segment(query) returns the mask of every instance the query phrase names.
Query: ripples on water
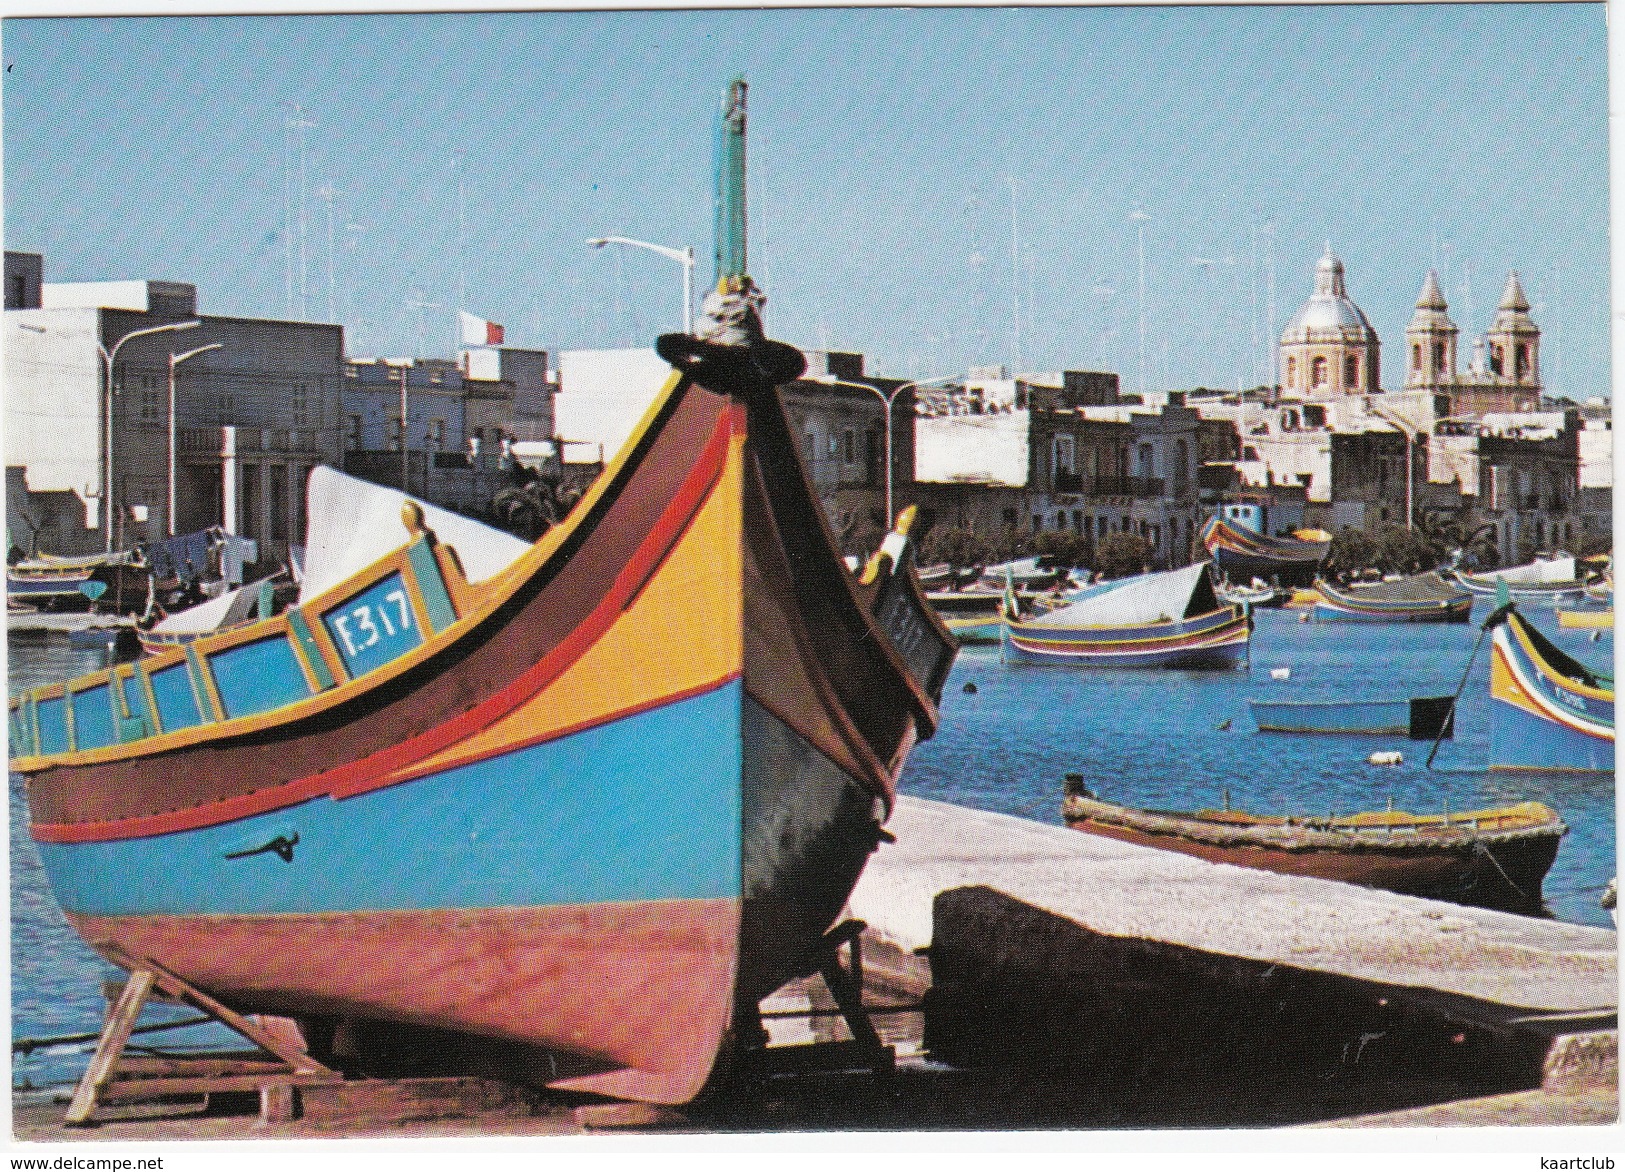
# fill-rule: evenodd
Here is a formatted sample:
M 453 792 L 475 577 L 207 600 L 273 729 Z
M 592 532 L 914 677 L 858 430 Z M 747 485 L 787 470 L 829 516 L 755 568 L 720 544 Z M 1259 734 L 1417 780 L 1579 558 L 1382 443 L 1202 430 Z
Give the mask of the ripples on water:
M 1104 799 L 1131 806 L 1188 809 L 1219 806 L 1227 788 L 1234 807 L 1265 813 L 1348 813 L 1387 805 L 1412 812 L 1457 811 L 1533 798 L 1554 807 L 1571 827 L 1544 886 L 1549 913 L 1562 920 L 1608 926 L 1597 898 L 1615 866 L 1614 792 L 1612 776 L 1488 773 L 1488 639 L 1479 650 L 1460 707 L 1456 739 L 1443 742 L 1432 771 L 1423 767 L 1430 744 L 1389 737 L 1314 737 L 1256 733 L 1247 699 L 1394 698 L 1455 693 L 1480 630 L 1473 625 L 1303 624 L 1297 611 L 1259 611 L 1249 669 L 1211 672 L 1101 670 L 1001 664 L 997 647 L 967 647 L 944 692 L 938 735 L 915 749 L 902 780 L 902 792 L 1058 824 L 1062 774 L 1078 771 Z M 20 777 L 11 776 L 11 823 L 13 1034 L 19 1039 L 98 1030 L 103 1012 L 100 983 L 116 973 L 89 950 L 66 923 L 52 898 L 27 830 L 26 796 Z M 9 643 L 10 692 L 104 667 L 105 651 L 73 649 L 57 640 Z M 77 1052 L 37 1052 L 14 1061 L 14 1083 L 38 1086 L 70 1081 L 84 1068 L 86 1046 Z M 1533 620 L 1563 648 L 1587 663 L 1612 662 L 1612 632 L 1593 644 L 1588 632 L 1557 629 L 1551 611 L 1535 611 Z M 1396 748 L 1406 756 L 1401 767 L 1371 767 L 1365 760 L 1375 750 Z M 195 1030 L 163 1037 L 216 1043 L 220 1036 Z M 1290 679 L 1273 680 L 1270 670 L 1289 667 Z
M 1475 624 L 1358 624 L 1301 622 L 1299 610 L 1258 611 L 1249 668 L 1224 671 L 1121 670 L 1001 663 L 997 646 L 964 648 L 944 692 L 940 731 L 913 752 L 902 779 L 902 792 L 1060 824 L 1061 776 L 1077 771 L 1102 799 L 1127 806 L 1185 810 L 1219 807 L 1228 789 L 1233 807 L 1266 814 L 1348 813 L 1387 806 L 1416 813 L 1459 811 L 1533 798 L 1554 807 L 1571 827 L 1543 887 L 1549 913 L 1566 921 L 1607 926 L 1611 922 L 1597 899 L 1614 870 L 1614 789 L 1611 775 L 1488 772 L 1489 639 L 1480 647 L 1460 703 L 1455 739 L 1443 741 L 1431 771 L 1424 766 L 1431 743 L 1390 737 L 1259 734 L 1247 704 L 1248 699 L 1379 699 L 1455 694 L 1480 631 Z M 1535 611 L 1531 618 L 1554 642 L 1586 663 L 1612 664 L 1612 633 L 1593 644 L 1587 632 L 1558 629 L 1551 611 Z M 1398 768 L 1368 765 L 1371 752 L 1394 749 L 1405 755 Z M 1291 678 L 1272 680 L 1270 670 L 1285 667 Z
M 122 971 L 100 960 L 69 925 L 51 894 L 39 856 L 29 835 L 26 787 L 21 775 L 9 774 L 12 1039 L 38 1039 L 99 1031 L 105 1006 L 101 988 L 104 981 L 122 977 Z M 68 679 L 109 665 L 107 650 L 72 648 L 62 636 L 46 639 L 8 639 L 8 691 L 11 695 L 35 685 Z M 82 1043 L 13 1055 L 13 1087 L 64 1086 L 78 1079 L 94 1043 Z M 158 1036 L 174 1048 L 234 1045 L 237 1036 L 219 1025 L 166 1032 Z M 145 1023 L 197 1016 L 185 1006 L 150 1006 L 140 1019 Z M 132 1049 L 144 1042 L 137 1037 Z

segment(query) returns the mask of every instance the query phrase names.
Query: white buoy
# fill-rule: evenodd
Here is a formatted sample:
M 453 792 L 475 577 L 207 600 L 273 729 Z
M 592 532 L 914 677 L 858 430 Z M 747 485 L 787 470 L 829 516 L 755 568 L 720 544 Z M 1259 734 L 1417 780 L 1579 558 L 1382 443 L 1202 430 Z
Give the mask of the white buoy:
M 1380 766 L 1396 766 L 1403 763 L 1403 754 L 1398 751 L 1379 751 L 1371 754 L 1368 759 L 1368 764 Z
M 1285 680 L 1290 678 L 1291 670 L 1289 667 L 1280 667 L 1271 669 L 1270 674 L 1271 678 L 1277 680 Z

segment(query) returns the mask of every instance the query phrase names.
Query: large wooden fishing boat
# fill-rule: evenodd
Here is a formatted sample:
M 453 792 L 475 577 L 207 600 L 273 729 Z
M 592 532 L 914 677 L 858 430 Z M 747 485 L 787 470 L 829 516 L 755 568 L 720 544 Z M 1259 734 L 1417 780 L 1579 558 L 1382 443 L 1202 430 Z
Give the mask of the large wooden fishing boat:
M 1512 606 L 1495 627 L 1492 639 L 1490 685 L 1491 704 L 1491 769 L 1613 772 L 1614 766 L 1614 685 L 1611 673 L 1584 665 L 1557 647 Z
M 1211 861 L 1287 874 L 1336 880 L 1407 894 L 1515 911 L 1536 912 L 1541 905 L 1541 884 L 1568 829 L 1555 812 L 1537 801 L 1458 813 L 1417 815 L 1389 810 L 1338 816 L 1295 818 L 1256 815 L 1226 809 L 1185 812 L 1134 809 L 1102 802 L 1069 778 L 1069 791 L 1063 799 L 1063 818 L 1074 829 L 1127 842 L 1179 852 Z
M 1163 667 L 1186 668 L 1232 667 L 1245 658 L 1252 627 L 1245 606 L 1221 604 L 1216 594 L 1207 563 L 1200 563 L 1179 569 L 1137 576 L 1086 588 L 1078 600 L 1031 619 L 1017 619 L 1010 614 L 1008 601 L 1004 620 L 1006 657 L 1019 661 L 1111 667 Z
M 1434 571 L 1397 580 L 1342 587 L 1320 580 L 1315 585 L 1317 596 L 1312 615 L 1318 621 L 1464 623 L 1469 621 L 1474 597 L 1472 593 L 1454 585 Z
M 709 340 L 668 334 L 657 348 L 677 369 L 620 454 L 563 522 L 485 577 L 407 501 L 395 548 L 282 613 L 23 697 L 12 709 L 13 768 L 27 774 L 32 831 L 60 905 L 83 938 L 114 960 L 149 959 L 236 1009 L 295 1016 L 319 1058 L 345 1043 L 397 1054 L 431 1036 L 482 1039 L 523 1057 L 533 1078 L 557 1087 L 665 1103 L 691 1100 L 754 1017 L 757 1001 L 808 967 L 883 831 L 908 751 L 936 728 L 938 696 L 956 651 L 910 574 L 905 523 L 857 576 L 843 564 L 774 388 L 803 370 L 799 352 L 761 339 L 742 261 L 722 271 Z

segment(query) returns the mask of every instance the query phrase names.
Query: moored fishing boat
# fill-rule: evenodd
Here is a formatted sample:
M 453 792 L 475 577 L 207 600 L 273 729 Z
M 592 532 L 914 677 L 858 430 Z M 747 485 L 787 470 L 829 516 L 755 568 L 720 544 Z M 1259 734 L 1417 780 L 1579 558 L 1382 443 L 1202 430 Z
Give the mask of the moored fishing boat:
M 1342 587 L 1320 580 L 1315 585 L 1317 597 L 1313 612 L 1316 621 L 1464 623 L 1470 621 L 1473 593 L 1454 585 L 1434 571 L 1397 580 Z
M 1384 700 L 1308 700 L 1274 701 L 1249 700 L 1249 707 L 1259 730 L 1265 732 L 1384 735 L 1406 736 L 1411 739 L 1430 740 L 1453 736 L 1453 696 Z
M 95 567 L 75 564 L 64 565 L 35 561 L 10 564 L 7 570 L 7 599 L 9 604 L 50 607 L 65 602 L 85 603 L 91 596 L 86 590 L 91 587 Z
M 1249 585 L 1243 586 L 1223 584 L 1217 588 L 1218 598 L 1227 603 L 1265 609 L 1283 608 L 1290 600 L 1293 592 L 1289 588 L 1272 586 L 1255 578 Z
M 148 565 L 139 550 L 120 550 L 111 552 L 72 557 L 45 554 L 8 564 L 7 587 L 8 605 L 45 609 L 82 609 L 89 603 L 98 603 L 102 610 L 124 611 L 127 605 L 147 597 Z
M 1304 540 L 1294 537 L 1275 537 L 1247 528 L 1215 515 L 1208 520 L 1201 530 L 1201 540 L 1222 575 L 1233 580 L 1246 580 L 1255 577 L 1283 586 L 1308 586 L 1330 550 L 1331 540 Z
M 858 578 L 846 570 L 803 467 L 775 387 L 803 370 L 799 353 L 760 337 L 757 294 L 743 268 L 743 193 L 732 200 L 705 340 L 668 334 L 657 348 L 677 369 L 616 459 L 567 517 L 505 565 L 483 567 L 438 534 L 415 502 L 404 503 L 394 549 L 341 577 L 283 613 L 69 683 L 31 690 L 12 710 L 13 767 L 28 775 L 31 828 L 60 904 L 84 939 L 110 957 L 149 958 L 238 1009 L 299 1018 L 318 1060 L 345 1051 L 439 1053 L 447 1033 L 518 1051 L 537 1080 L 562 1088 L 672 1104 L 691 1100 L 754 1021 L 757 1003 L 811 962 L 883 830 L 911 746 L 935 730 L 938 698 L 956 649 L 914 582 L 904 520 Z M 743 135 L 743 82 L 729 88 L 728 134 Z
M 943 624 L 961 644 L 998 642 L 1002 630 L 1001 609 L 1004 596 L 1000 593 L 983 590 L 965 591 L 933 591 L 927 594 L 928 601 Z
M 1296 818 L 1256 815 L 1227 809 L 1186 812 L 1135 809 L 1100 801 L 1081 786 L 1081 779 L 1070 778 L 1062 809 L 1064 820 L 1074 829 L 1131 843 L 1179 852 L 1218 863 L 1352 883 L 1406 894 L 1516 911 L 1535 912 L 1541 908 L 1541 882 L 1553 863 L 1567 827 L 1553 810 L 1537 801 L 1458 813 L 1416 815 L 1389 810 L 1338 816 Z
M 1585 596 L 1586 584 L 1577 578 L 1575 558 L 1568 556 L 1537 560 L 1522 566 L 1479 573 L 1469 573 L 1458 570 L 1452 571 L 1452 576 L 1464 588 L 1476 596 L 1494 598 L 1503 583 L 1510 592 L 1511 601 L 1527 606 L 1544 607 L 1570 606 L 1580 603 Z
M 1613 772 L 1614 767 L 1614 687 L 1612 674 L 1588 667 L 1561 650 L 1519 613 L 1514 604 L 1495 627 L 1491 647 L 1490 695 L 1492 700 L 1490 768 L 1497 769 Z
M 1175 570 L 1142 575 L 1086 588 L 1083 598 L 1028 620 L 1011 616 L 1008 600 L 1004 619 L 1006 656 L 1016 661 L 1060 663 L 1110 667 L 1231 667 L 1245 658 L 1251 625 L 1245 607 L 1222 604 L 1216 596 L 1208 564 L 1201 563 Z
M 1048 564 L 1044 559 L 1034 556 L 988 566 L 982 572 L 977 584 L 981 589 L 1001 593 L 1009 582 L 1018 590 L 1033 592 L 1068 586 L 1072 580 L 1069 569 Z
M 1614 625 L 1614 615 L 1611 607 L 1607 609 L 1557 609 L 1555 613 L 1559 627 L 1567 629 L 1612 630 Z

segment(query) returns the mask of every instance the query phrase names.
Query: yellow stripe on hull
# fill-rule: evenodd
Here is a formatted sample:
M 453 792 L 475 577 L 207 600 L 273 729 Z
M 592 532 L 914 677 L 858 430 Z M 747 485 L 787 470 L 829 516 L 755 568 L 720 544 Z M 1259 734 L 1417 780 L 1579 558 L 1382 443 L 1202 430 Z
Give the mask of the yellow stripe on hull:
M 744 436 L 733 437 L 725 467 L 698 514 L 637 598 L 585 654 L 539 694 L 482 732 L 415 765 L 401 776 L 433 772 L 648 706 L 652 702 L 710 687 L 738 675 L 743 669 L 742 517 Z M 684 647 L 682 657 L 668 654 L 672 645 Z

